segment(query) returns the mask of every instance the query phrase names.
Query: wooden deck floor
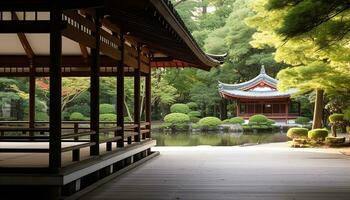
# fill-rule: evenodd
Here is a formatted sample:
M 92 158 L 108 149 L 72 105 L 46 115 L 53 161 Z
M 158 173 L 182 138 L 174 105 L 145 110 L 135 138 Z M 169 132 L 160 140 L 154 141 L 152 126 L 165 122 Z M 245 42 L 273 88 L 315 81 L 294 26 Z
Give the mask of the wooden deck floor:
M 160 151 L 161 155 L 145 164 L 111 181 L 81 198 L 82 200 L 110 199 L 117 200 L 121 199 L 142 200 L 146 199 L 153 200 L 172 200 L 189 199 L 212 200 L 231 199 L 244 200 L 248 199 L 289 200 L 323 200 L 350 199 L 350 157 L 338 153 L 315 149 L 290 149 L 281 144 L 244 147 L 157 147 L 153 150 Z

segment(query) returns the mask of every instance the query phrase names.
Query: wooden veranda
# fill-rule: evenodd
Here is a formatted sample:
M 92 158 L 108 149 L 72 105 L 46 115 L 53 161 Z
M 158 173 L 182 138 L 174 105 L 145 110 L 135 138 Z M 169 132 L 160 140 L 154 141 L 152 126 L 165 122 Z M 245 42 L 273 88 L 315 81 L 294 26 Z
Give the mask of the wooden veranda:
M 150 148 L 156 144 L 151 138 L 151 67 L 194 67 L 206 70 L 223 62 L 223 57 L 205 54 L 198 46 L 168 0 L 130 0 L 126 1 L 102 0 L 5 0 L 0 2 L 0 77 L 29 77 L 29 122 L 1 122 L 0 131 L 0 185 L 6 189 L 25 190 L 27 185 L 40 187 L 49 186 L 49 198 L 58 198 L 81 190 L 94 182 L 152 154 Z M 90 77 L 90 120 L 86 122 L 62 122 L 61 109 L 62 77 Z M 116 77 L 116 108 L 117 118 L 116 122 L 108 122 L 108 128 L 102 128 L 99 118 L 99 99 L 100 79 L 104 76 Z M 35 80 L 39 77 L 49 77 L 49 122 L 35 122 Z M 134 78 L 134 122 L 124 123 L 124 78 L 129 76 Z M 141 76 L 145 79 L 145 117 L 141 120 L 140 91 Z

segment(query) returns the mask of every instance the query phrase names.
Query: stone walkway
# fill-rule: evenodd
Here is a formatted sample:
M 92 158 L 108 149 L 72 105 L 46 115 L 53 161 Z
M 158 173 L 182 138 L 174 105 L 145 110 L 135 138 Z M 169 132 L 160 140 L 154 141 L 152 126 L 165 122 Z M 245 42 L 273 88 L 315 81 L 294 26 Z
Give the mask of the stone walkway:
M 206 146 L 190 147 L 157 147 L 153 150 L 160 151 L 161 155 L 139 167 L 111 181 L 81 198 L 85 200 L 101 199 L 105 200 L 112 199 L 116 200 L 121 199 L 141 200 L 145 199 L 154 200 L 172 199 L 176 200 L 185 199 L 211 200 L 232 199 L 242 200 L 251 199 L 284 200 L 325 200 L 350 199 L 350 157 L 342 154 L 336 150 L 324 149 L 292 149 L 287 147 L 285 143 L 240 147 L 210 147 Z

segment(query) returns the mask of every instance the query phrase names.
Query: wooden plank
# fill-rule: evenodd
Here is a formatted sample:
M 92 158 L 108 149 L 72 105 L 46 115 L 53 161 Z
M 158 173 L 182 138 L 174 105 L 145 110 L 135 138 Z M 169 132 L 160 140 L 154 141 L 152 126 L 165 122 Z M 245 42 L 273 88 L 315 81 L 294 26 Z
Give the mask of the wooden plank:
M 95 41 L 94 37 L 84 32 L 69 24 L 67 24 L 67 27 L 62 31 L 62 35 L 74 41 L 78 42 L 78 43 L 91 48 L 95 48 Z

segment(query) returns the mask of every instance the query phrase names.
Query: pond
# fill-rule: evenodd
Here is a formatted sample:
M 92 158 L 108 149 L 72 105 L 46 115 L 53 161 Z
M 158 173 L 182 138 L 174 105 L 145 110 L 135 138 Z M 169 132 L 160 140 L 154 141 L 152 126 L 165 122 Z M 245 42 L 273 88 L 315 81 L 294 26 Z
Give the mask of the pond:
M 160 132 L 155 129 L 152 133 L 152 138 L 157 140 L 157 146 L 196 146 L 200 145 L 223 146 L 228 146 L 257 144 L 279 142 L 283 142 L 288 141 L 288 139 L 285 132 L 280 132 L 268 133 L 244 134 L 241 132 L 230 133 L 220 132 L 166 132 Z

